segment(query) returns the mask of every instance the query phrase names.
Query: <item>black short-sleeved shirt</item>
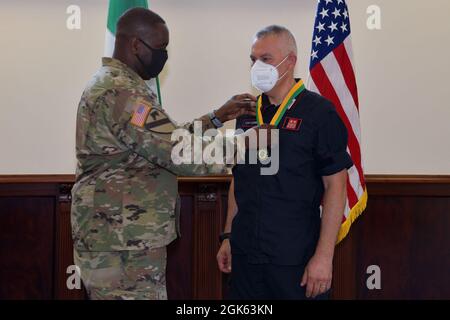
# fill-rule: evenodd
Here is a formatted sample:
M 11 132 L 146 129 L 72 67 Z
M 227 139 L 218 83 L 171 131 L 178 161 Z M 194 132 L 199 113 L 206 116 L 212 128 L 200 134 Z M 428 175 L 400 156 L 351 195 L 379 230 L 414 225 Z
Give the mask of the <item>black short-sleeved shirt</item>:
M 270 164 L 249 164 L 247 155 L 246 164 L 238 164 L 233 169 L 235 188 L 235 196 L 239 211 L 233 220 L 231 242 L 233 254 L 246 254 L 250 263 L 270 263 L 284 265 L 296 265 L 306 263 L 314 252 L 320 234 L 320 206 L 324 191 L 322 177 L 332 175 L 352 166 L 352 161 L 347 151 L 347 130 L 331 102 L 311 91 L 304 90 L 297 98 L 293 105 L 284 115 L 279 124 L 279 171 L 274 175 L 261 175 L 261 167 L 270 167 Z M 262 95 L 262 113 L 265 123 L 269 123 L 278 107 L 270 104 L 268 96 Z M 244 116 L 237 120 L 236 128 L 246 130 L 256 125 L 255 117 Z

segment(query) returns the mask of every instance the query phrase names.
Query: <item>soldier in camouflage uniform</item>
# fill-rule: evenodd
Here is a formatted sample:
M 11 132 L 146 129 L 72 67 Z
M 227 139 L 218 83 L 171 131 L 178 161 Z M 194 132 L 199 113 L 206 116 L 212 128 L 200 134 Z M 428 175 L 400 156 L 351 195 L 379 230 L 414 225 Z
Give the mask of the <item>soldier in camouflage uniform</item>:
M 72 230 L 74 242 L 74 259 L 81 272 L 81 277 L 91 299 L 167 299 L 165 282 L 166 246 L 176 238 L 177 175 L 199 175 L 224 172 L 225 165 L 186 164 L 176 165 L 171 160 L 172 146 L 171 133 L 179 127 L 170 119 L 158 103 L 156 95 L 143 81 L 158 76 L 167 59 L 168 30 L 163 19 L 149 10 L 137 7 L 125 13 L 118 22 L 114 58 L 103 58 L 103 65 L 86 88 L 80 101 L 77 118 L 76 152 L 78 161 L 76 179 L 72 192 Z M 232 98 L 214 114 L 223 122 L 248 113 L 254 114 L 254 96 L 240 95 Z M 209 115 L 200 118 L 204 129 L 215 128 Z M 192 132 L 192 123 L 183 126 Z

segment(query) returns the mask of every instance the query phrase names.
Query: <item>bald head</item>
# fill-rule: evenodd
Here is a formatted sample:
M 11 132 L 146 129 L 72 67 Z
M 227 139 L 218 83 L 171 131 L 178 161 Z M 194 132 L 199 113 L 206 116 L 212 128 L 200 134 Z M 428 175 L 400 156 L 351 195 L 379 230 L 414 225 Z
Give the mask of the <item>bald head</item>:
M 291 32 L 286 28 L 282 26 L 276 25 L 272 25 L 264 28 L 257 32 L 254 38 L 254 42 L 263 38 L 268 37 L 274 37 L 279 38 L 280 49 L 282 50 L 284 55 L 293 54 L 297 57 L 297 46 L 295 38 Z

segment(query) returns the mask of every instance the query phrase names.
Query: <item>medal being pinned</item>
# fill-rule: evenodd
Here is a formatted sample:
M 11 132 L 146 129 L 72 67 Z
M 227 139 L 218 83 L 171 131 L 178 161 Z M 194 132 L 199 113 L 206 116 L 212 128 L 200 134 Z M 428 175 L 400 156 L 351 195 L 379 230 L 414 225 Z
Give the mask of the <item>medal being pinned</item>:
M 261 162 L 266 162 L 264 161 L 268 160 L 269 156 L 268 150 L 265 148 L 258 150 L 258 157 Z

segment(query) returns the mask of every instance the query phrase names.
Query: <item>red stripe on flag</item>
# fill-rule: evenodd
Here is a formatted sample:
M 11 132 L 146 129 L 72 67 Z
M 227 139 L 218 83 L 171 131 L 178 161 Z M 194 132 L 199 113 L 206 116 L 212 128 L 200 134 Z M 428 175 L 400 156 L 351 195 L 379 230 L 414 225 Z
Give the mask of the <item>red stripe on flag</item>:
M 349 201 L 349 207 L 352 208 L 356 205 L 358 201 L 358 197 L 356 193 L 351 184 L 349 177 L 347 179 L 347 197 Z
M 362 187 L 365 188 L 365 184 L 363 172 L 361 162 L 361 152 L 359 143 L 356 137 L 350 122 L 335 91 L 334 88 L 320 62 L 314 66 L 314 67 L 310 72 L 314 82 L 316 85 L 321 95 L 330 100 L 334 105 L 337 111 L 344 123 L 347 129 L 348 133 L 348 144 L 353 161 L 357 170 L 358 170 L 360 182 Z
M 359 111 L 359 103 L 355 75 L 352 64 L 349 57 L 345 47 L 344 43 L 343 43 L 333 50 L 335 56 L 343 75 L 346 84 L 352 96 L 356 106 Z

